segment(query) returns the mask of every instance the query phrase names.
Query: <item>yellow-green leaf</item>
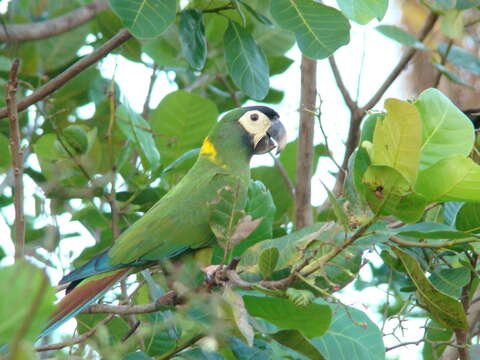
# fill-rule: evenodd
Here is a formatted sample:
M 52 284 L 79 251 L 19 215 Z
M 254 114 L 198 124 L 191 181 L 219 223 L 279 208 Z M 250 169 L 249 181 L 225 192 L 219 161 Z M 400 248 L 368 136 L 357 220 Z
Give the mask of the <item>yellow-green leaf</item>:
M 383 120 L 377 121 L 373 137 L 373 142 L 372 163 L 375 165 L 385 165 L 395 169 L 403 175 L 408 180 L 410 184 L 414 184 L 416 180 L 419 168 L 421 141 L 421 122 L 419 114 L 415 106 L 407 102 L 394 99 L 388 99 L 384 102 L 387 113 Z
M 422 303 L 427 307 L 433 318 L 443 325 L 452 328 L 468 329 L 468 322 L 462 304 L 458 301 L 438 290 L 431 284 L 417 260 L 412 256 L 403 251 L 395 247 L 392 249 L 402 262 L 409 276 L 416 286 L 418 296 Z

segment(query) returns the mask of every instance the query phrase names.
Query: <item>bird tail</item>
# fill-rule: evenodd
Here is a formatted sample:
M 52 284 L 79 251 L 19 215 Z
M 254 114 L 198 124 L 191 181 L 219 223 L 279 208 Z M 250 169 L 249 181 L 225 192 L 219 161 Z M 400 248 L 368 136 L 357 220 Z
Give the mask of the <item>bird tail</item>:
M 40 337 L 47 335 L 64 323 L 75 316 L 87 307 L 96 301 L 106 293 L 114 284 L 128 276 L 131 272 L 133 268 L 131 266 L 101 274 L 85 280 L 77 286 L 69 291 L 63 299 L 57 304 L 57 309 L 52 316 L 49 324 L 45 330 L 40 335 Z

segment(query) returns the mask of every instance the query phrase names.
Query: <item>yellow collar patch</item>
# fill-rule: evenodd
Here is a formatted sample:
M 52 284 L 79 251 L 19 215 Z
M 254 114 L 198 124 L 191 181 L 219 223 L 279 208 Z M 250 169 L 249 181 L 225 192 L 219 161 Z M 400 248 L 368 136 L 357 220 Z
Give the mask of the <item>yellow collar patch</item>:
M 217 156 L 218 154 L 216 149 L 214 145 L 209 139 L 210 138 L 206 137 L 201 147 L 200 151 L 200 155 L 204 156 L 209 160 L 214 163 L 221 166 L 225 166 L 222 164 L 220 160 Z

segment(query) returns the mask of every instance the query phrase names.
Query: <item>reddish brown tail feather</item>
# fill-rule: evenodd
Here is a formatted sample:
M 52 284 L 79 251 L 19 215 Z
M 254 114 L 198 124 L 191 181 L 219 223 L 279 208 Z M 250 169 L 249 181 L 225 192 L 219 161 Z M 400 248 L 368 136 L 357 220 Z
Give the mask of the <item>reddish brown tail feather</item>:
M 68 293 L 58 304 L 58 308 L 52 316 L 49 327 L 65 318 L 74 311 L 81 308 L 87 304 L 99 294 L 112 286 L 130 271 L 132 268 L 125 268 L 120 270 L 116 273 L 97 280 L 90 281 L 84 285 L 81 284 Z

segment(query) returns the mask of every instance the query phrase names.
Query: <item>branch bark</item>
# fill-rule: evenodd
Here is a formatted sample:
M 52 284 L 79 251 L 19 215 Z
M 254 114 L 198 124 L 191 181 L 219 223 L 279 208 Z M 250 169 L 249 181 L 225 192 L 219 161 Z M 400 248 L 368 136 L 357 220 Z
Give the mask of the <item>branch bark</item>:
M 12 64 L 9 75 L 9 79 L 6 86 L 6 97 L 7 111 L 9 120 L 10 136 L 10 145 L 12 160 L 12 164 L 14 179 L 14 197 L 15 219 L 15 261 L 24 257 L 25 237 L 24 201 L 23 174 L 23 151 L 21 148 L 21 139 L 16 97 L 18 84 L 18 73 L 20 61 L 16 58 Z
M 62 34 L 82 25 L 94 18 L 97 13 L 108 8 L 108 2 L 105 0 L 98 0 L 72 11 L 66 14 L 50 20 L 35 23 L 23 24 L 13 24 L 0 27 L 0 42 L 9 42 L 9 43 L 30 41 L 43 39 Z
M 31 105 L 43 99 L 58 89 L 81 72 L 104 57 L 116 48 L 132 37 L 132 36 L 126 29 L 122 29 L 113 37 L 104 44 L 88 55 L 78 61 L 63 72 L 36 90 L 31 94 L 18 102 L 17 107 L 19 111 L 23 111 Z M 7 108 L 0 108 L 0 119 L 7 117 Z
M 329 59 L 332 67 L 337 84 L 351 112 L 350 126 L 347 138 L 346 147 L 342 164 L 342 169 L 347 170 L 348 165 L 348 161 L 358 144 L 361 122 L 365 113 L 373 108 L 381 99 L 385 93 L 406 67 L 418 50 L 411 46 L 405 53 L 377 91 L 367 103 L 362 107 L 358 108 L 356 103 L 352 100 L 345 87 L 337 69 L 334 60 L 332 66 L 332 58 Z M 433 28 L 439 16 L 430 12 L 416 39 L 421 42 L 426 38 Z M 343 190 L 343 184 L 345 177 L 345 171 L 338 171 L 336 181 L 333 191 L 335 195 L 340 195 Z
M 300 125 L 296 164 L 296 185 L 295 192 L 296 214 L 296 228 L 300 229 L 311 224 L 313 220 L 311 201 L 311 181 L 313 162 L 313 143 L 316 99 L 317 90 L 316 83 L 316 61 L 302 55 L 301 72 L 301 89 L 300 112 Z

